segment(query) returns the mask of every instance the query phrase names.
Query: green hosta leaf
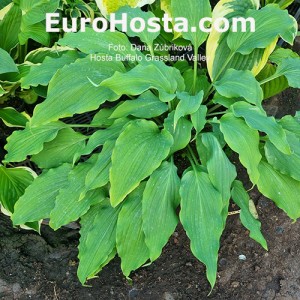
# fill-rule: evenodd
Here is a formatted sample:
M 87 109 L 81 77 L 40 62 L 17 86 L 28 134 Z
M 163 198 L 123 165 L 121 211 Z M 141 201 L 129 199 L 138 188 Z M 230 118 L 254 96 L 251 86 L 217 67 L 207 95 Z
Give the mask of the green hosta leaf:
M 245 55 L 250 54 L 255 48 L 266 48 L 276 38 L 280 37 L 290 44 L 292 45 L 297 33 L 297 23 L 295 19 L 289 15 L 286 10 L 282 10 L 276 5 L 268 5 L 259 10 L 248 10 L 246 14 L 246 18 L 250 17 L 255 19 L 255 34 L 249 30 L 242 32 L 241 27 L 235 32 L 230 31 L 228 35 L 227 42 L 230 49 L 234 52 L 238 52 Z
M 22 12 L 22 18 L 19 36 L 19 40 L 21 45 L 26 44 L 27 40 L 31 38 L 41 44 L 46 45 L 50 44 L 50 34 L 46 30 L 45 25 L 40 21 L 44 21 L 46 17 L 46 13 L 52 13 L 56 11 L 59 6 L 59 0 L 19 0 L 19 6 Z
M 193 170 L 188 172 L 183 176 L 180 190 L 181 202 L 180 220 L 191 242 L 191 249 L 194 255 L 202 262 L 206 265 L 206 272 L 207 276 L 212 288 L 216 282 L 218 253 L 220 243 L 220 239 L 223 229 L 223 220 L 222 215 L 223 203 L 221 194 L 214 188 L 207 173 L 202 172 L 198 169 Z
M 22 21 L 25 26 L 35 24 L 45 20 L 46 16 L 46 13 L 50 13 L 55 12 L 59 5 L 59 0 L 20 0 L 19 3 L 20 8 L 22 11 Z
M 0 48 L 4 49 L 5 51 L 9 52 L 19 43 L 18 36 L 20 30 L 22 13 L 18 6 L 14 4 L 9 4 L 9 5 L 0 10 Z
M 28 25 L 21 24 L 21 31 L 19 34 L 19 41 L 21 45 L 25 45 L 29 39 L 32 39 L 37 42 L 43 45 L 48 46 L 50 43 L 50 35 L 46 30 L 45 25 L 42 23 L 36 23 L 38 24 Z
M 130 275 L 131 271 L 135 270 L 145 263 L 149 258 L 149 251 L 145 242 L 145 236 L 143 231 L 142 206 L 142 200 L 145 184 L 141 184 L 136 190 L 129 194 L 126 200 L 122 206 L 122 208 L 119 214 L 117 225 L 116 239 L 118 255 L 120 256 L 121 260 L 121 267 L 124 274 L 127 278 Z
M 153 43 L 154 40 L 158 37 L 159 33 L 160 32 L 151 32 L 148 30 L 143 30 L 140 32 L 136 32 L 132 31 L 130 25 L 132 21 L 132 19 L 137 18 L 143 19 L 146 25 L 147 23 L 148 25 L 149 19 L 156 17 L 155 16 L 151 11 L 144 12 L 139 8 L 132 8 L 129 6 L 125 6 L 121 8 L 116 12 L 116 16 L 117 20 L 122 18 L 122 14 L 126 14 L 127 16 L 127 29 L 126 34 L 130 37 L 139 37 L 141 41 L 145 43 L 151 47 Z M 122 26 L 117 26 L 117 27 L 120 31 L 122 30 Z
M 202 136 L 202 142 L 205 148 L 206 156 L 206 165 L 208 173 L 210 180 L 216 189 L 221 193 L 223 202 L 223 211 L 222 213 L 225 227 L 226 217 L 227 219 L 228 211 L 229 202 L 231 194 L 231 186 L 237 175 L 235 167 L 228 159 L 216 137 L 211 133 L 204 133 Z
M 206 120 L 207 110 L 208 110 L 206 105 L 200 105 L 199 109 L 195 112 L 196 113 L 191 114 L 191 120 L 194 127 L 196 131 L 196 135 L 198 135 L 204 128 L 207 121 Z
M 287 58 L 299 58 L 299 55 L 291 50 L 292 49 L 281 48 L 279 47 L 270 55 L 269 60 L 273 63 L 277 64 L 278 65 L 284 60 Z
M 98 130 L 90 137 L 86 147 L 81 154 L 82 155 L 86 155 L 90 154 L 93 150 L 100 146 L 104 145 L 106 141 L 113 141 L 117 139 L 126 126 L 127 125 L 128 125 L 130 120 L 126 118 L 120 118 L 122 119 L 117 119 L 111 126 L 106 129 L 100 130 Z
M 300 123 L 297 119 L 297 113 L 295 117 L 288 115 L 284 117 L 280 120 L 278 121 L 281 126 L 285 129 L 293 133 L 300 139 Z
M 81 283 L 84 284 L 88 278 L 93 278 L 97 274 L 108 261 L 112 259 L 115 253 L 116 239 L 116 231 L 119 209 L 115 209 L 110 206 L 109 203 L 104 202 L 94 206 L 82 217 L 80 222 L 81 226 L 80 235 L 81 235 L 79 247 L 79 261 L 80 261 L 77 274 Z
M 107 78 L 113 75 L 115 71 L 124 72 L 124 67 L 121 62 L 111 62 L 107 61 L 101 62 L 92 62 L 89 57 L 77 61 L 59 70 L 51 80 L 49 86 L 47 99 L 42 103 L 36 106 L 32 120 L 32 125 L 36 126 L 57 120 L 60 118 L 69 117 L 77 113 L 82 113 L 97 109 L 101 104 L 107 100 L 115 100 L 119 97 L 110 90 L 104 87 L 96 87 L 92 82 L 98 83 Z M 88 101 L 83 100 L 88 98 Z
M 85 187 L 85 179 L 88 173 L 92 168 L 94 164 L 94 159 L 89 160 L 89 161 L 82 163 L 77 166 L 69 173 L 68 177 L 68 181 L 66 185 L 60 190 L 56 198 L 55 206 L 50 215 L 50 226 L 55 230 L 73 221 L 75 221 L 80 217 L 87 212 L 91 205 L 98 203 L 105 199 L 106 197 L 105 191 L 96 190 L 95 193 L 86 193 L 84 198 L 79 201 L 82 191 Z
M 262 88 L 264 93 L 264 99 L 267 99 L 272 97 L 280 93 L 289 87 L 289 85 L 287 79 L 283 76 L 281 76 L 276 78 L 261 85 Z M 258 81 L 262 81 L 272 76 L 276 73 L 276 66 L 270 63 L 267 63 L 263 70 L 258 74 L 257 79 Z
M 188 145 L 191 139 L 191 134 L 192 128 L 193 126 L 191 122 L 185 118 L 180 118 L 176 127 L 176 129 L 174 129 L 174 117 L 175 113 L 176 112 L 172 111 L 165 120 L 164 123 L 164 127 L 173 137 L 174 142 L 172 146 L 171 147 L 170 154 L 174 154 L 173 153 L 183 149 Z
M 179 192 L 180 184 L 180 180 L 177 174 L 177 169 L 173 162 L 164 162 L 150 177 L 145 188 L 143 196 L 143 228 L 145 235 L 145 241 L 149 249 L 151 262 L 155 260 L 160 256 L 162 249 L 166 244 L 174 231 L 178 223 L 178 218 L 176 210 L 180 202 Z
M 300 58 L 291 58 L 289 57 L 285 59 L 279 64 L 275 74 L 274 73 L 273 77 L 277 77 L 284 76 L 288 79 L 289 86 L 296 88 L 300 88 L 300 79 L 299 81 L 300 75 Z
M 300 143 L 298 138 L 294 135 L 290 133 L 286 133 L 288 134 L 288 140 L 290 144 L 293 152 L 289 155 L 284 154 L 277 149 L 270 141 L 267 141 L 265 145 L 265 154 L 268 161 L 274 168 L 282 173 L 287 175 L 299 181 L 300 181 Z
M 221 96 L 217 91 L 214 95 L 213 100 L 212 98 L 213 103 L 218 104 L 220 104 L 225 107 L 228 108 L 236 102 L 239 101 L 243 101 L 243 98 L 227 98 L 223 96 Z
M 4 95 L 5 93 L 6 95 L 6 92 L 2 87 L 0 84 L 0 97 Z M 1 99 L 0 98 L 0 100 L 1 100 Z
M 197 48 L 207 39 L 208 33 L 202 32 L 199 28 L 199 20 L 206 17 L 211 17 L 211 6 L 209 0 L 190 0 L 184 1 L 176 0 L 172 0 L 171 5 L 171 14 L 173 18 L 185 18 L 189 24 L 189 28 L 188 32 L 182 32 L 182 36 L 186 39 L 192 42 L 193 46 Z
M 51 48 L 43 47 L 35 49 L 28 53 L 25 58 L 25 62 L 29 62 L 36 65 L 41 64 L 43 63 L 46 58 L 50 58 L 57 59 L 61 58 L 63 55 L 69 52 L 76 51 L 74 50 L 73 50 L 68 47 L 61 47 L 57 45 L 55 45 Z
M 285 9 L 286 8 L 294 2 L 294 0 L 266 0 L 267 5 L 268 4 L 275 3 L 279 5 L 281 9 Z
M 176 129 L 177 124 L 179 119 L 182 117 L 195 113 L 199 108 L 203 100 L 204 92 L 202 91 L 197 94 L 198 95 L 192 96 L 185 92 L 181 93 L 177 93 L 177 96 L 180 101 L 179 102 L 175 111 L 174 120 L 174 128 Z
M 8 73 L 13 72 L 19 72 L 17 67 L 10 55 L 4 50 L 0 48 L 0 59 L 1 63 L 0 68 L 0 74 Z
M 206 75 L 200 75 L 198 74 L 195 87 L 193 82 L 194 80 L 194 70 L 192 69 L 188 69 L 190 70 L 185 71 L 182 76 L 183 76 L 185 83 L 186 87 L 185 91 L 189 93 L 189 94 L 198 93 L 203 90 L 205 94 L 207 93 L 210 87 L 210 83 Z
M 147 4 L 151 4 L 156 0 L 124 0 L 120 2 L 118 0 L 117 2 L 113 1 L 100 0 L 96 0 L 96 2 L 101 12 L 101 14 L 105 16 L 105 18 L 108 14 L 113 13 L 119 10 L 119 8 L 120 8 L 126 5 L 130 5 L 132 7 L 141 7 Z
M 39 65 L 33 65 L 30 69 L 29 73 L 25 76 L 21 78 L 21 87 L 27 89 L 31 86 L 37 87 L 39 84 L 44 86 L 48 85 L 51 79 L 57 71 L 65 66 L 70 64 L 74 62 L 75 60 L 79 58 L 79 54 L 75 51 L 67 51 L 59 57 L 55 58 L 50 57 L 46 57 L 44 61 Z
M 177 69 L 169 67 L 162 63 L 153 63 L 149 64 L 144 64 L 136 66 L 135 68 L 126 73 L 116 72 L 113 76 L 106 80 L 101 83 L 101 86 L 109 88 L 113 91 L 120 96 L 124 94 L 127 95 L 138 95 L 150 89 L 156 89 L 159 93 L 159 97 L 161 101 L 166 102 L 173 100 L 175 97 L 175 92 L 184 86 L 183 79 Z
M 214 84 L 215 87 L 218 93 L 223 96 L 229 98 L 233 98 L 242 97 L 249 102 L 260 106 L 263 99 L 263 92 L 261 88 L 259 83 L 250 71 L 240 71 L 232 69 L 228 69 L 221 79 Z
M 250 232 L 250 237 L 259 243 L 264 249 L 268 250 L 267 243 L 261 232 L 261 223 L 255 218 L 253 216 L 249 208 L 250 202 L 249 196 L 243 186 L 242 182 L 236 180 L 233 184 L 232 193 L 231 191 L 233 201 L 241 208 L 240 217 L 242 223 Z
M 31 160 L 37 164 L 41 168 L 54 168 L 64 163 L 73 163 L 74 158 L 76 153 L 83 151 L 85 147 L 85 140 L 88 138 L 80 133 L 76 132 L 70 128 L 66 128 L 59 131 L 55 139 L 49 142 L 44 144 L 43 150 L 37 154 L 32 156 Z
M 100 203 L 105 200 L 107 196 L 107 191 L 103 188 L 92 190 L 87 192 L 84 198 L 80 202 L 77 198 L 71 197 L 65 198 L 61 195 L 67 196 L 63 193 L 59 194 L 56 200 L 54 209 L 51 211 L 50 218 L 50 225 L 55 231 L 61 227 L 79 219 L 82 216 L 89 210 L 91 206 Z
M 16 168 L 7 168 L 1 165 L 0 166 L 0 203 L 5 209 L 11 213 L 15 212 L 14 211 L 14 207 L 19 198 L 24 194 L 25 190 L 33 181 L 36 176 L 34 172 L 27 168 L 20 167 Z M 24 224 L 25 223 L 19 223 Z
M 128 39 L 126 35 L 120 32 L 116 32 L 106 31 L 100 34 L 96 32 L 91 28 L 86 28 L 86 32 L 67 33 L 63 38 L 58 41 L 58 44 L 62 46 L 67 46 L 78 49 L 82 52 L 88 54 L 94 54 L 98 53 L 103 54 L 107 54 L 115 58 L 118 54 L 121 57 L 125 57 L 128 55 L 135 55 L 137 52 L 131 49 L 131 44 Z M 89 59 L 93 59 L 95 56 L 91 55 Z M 111 47 L 116 45 L 118 47 Z
M 66 127 L 65 123 L 59 122 L 54 122 L 38 127 L 31 127 L 29 122 L 24 130 L 14 131 L 12 135 L 8 137 L 6 146 L 4 147 L 8 152 L 5 158 L 5 162 L 18 162 L 22 161 L 26 159 L 27 155 L 32 155 L 37 154 L 42 151 L 45 143 L 54 140 L 60 130 Z
M 259 148 L 259 133 L 255 130 L 248 127 L 246 123 L 241 119 L 237 118 L 231 113 L 226 113 L 220 120 L 220 127 L 221 131 L 224 135 L 225 140 L 231 149 L 239 154 L 240 161 L 247 169 L 250 178 L 253 184 L 256 184 L 260 176 L 260 172 L 258 170 L 258 166 L 260 162 L 262 157 Z
M 81 197 L 88 191 L 91 190 L 105 186 L 109 181 L 109 172 L 111 165 L 111 156 L 115 145 L 115 141 L 107 141 L 104 145 L 102 150 L 100 154 L 98 154 L 97 160 L 94 164 L 93 166 L 88 172 L 85 179 L 85 185 L 82 190 Z
M 96 125 L 100 127 L 105 127 L 105 128 L 110 126 L 116 121 L 112 119 L 109 119 L 116 107 L 112 108 L 103 108 L 99 110 L 94 117 L 91 123 L 92 125 Z
M 1 4 L 0 5 L 0 9 L 2 9 L 12 2 L 12 0 L 3 0 Z
M 43 173 L 35 179 L 31 185 L 27 188 L 23 196 L 19 200 L 15 206 L 15 211 L 12 217 L 12 220 L 15 225 L 23 224 L 27 222 L 31 222 L 40 220 L 45 218 L 49 218 L 51 210 L 55 207 L 55 200 L 61 188 L 65 187 L 68 181 L 68 175 L 71 170 L 71 165 L 65 164 L 58 168 L 49 170 Z
M 123 201 L 125 197 L 137 187 L 141 181 L 153 173 L 158 168 L 161 163 L 168 155 L 173 142 L 173 138 L 169 132 L 165 130 L 160 131 L 155 123 L 143 120 L 138 120 L 128 125 L 118 138 L 112 155 L 112 166 L 110 172 L 110 177 L 111 187 L 110 192 L 111 202 L 113 206 L 116 206 Z
M 0 119 L 4 122 L 6 126 L 11 127 L 19 127 L 24 128 L 29 120 L 29 117 L 23 113 L 20 113 L 13 108 L 12 107 L 8 107 L 6 108 L 0 109 Z
M 126 101 L 116 108 L 114 112 L 110 116 L 110 118 L 118 118 L 125 117 L 129 115 L 134 116 L 138 118 L 151 118 L 156 117 L 161 115 L 168 110 L 168 105 L 160 101 L 158 97 L 156 97 L 152 92 L 148 91 L 139 96 L 136 100 L 128 100 Z
M 259 166 L 259 171 L 261 175 L 259 180 L 257 184 L 259 190 L 262 194 L 275 202 L 277 206 L 286 212 L 289 217 L 295 221 L 300 217 L 300 201 L 299 197 L 300 191 L 300 182 L 275 170 L 271 165 L 266 162 L 262 161 Z
M 283 153 L 290 154 L 291 150 L 284 130 L 280 124 L 278 124 L 274 117 L 268 117 L 266 113 L 262 111 L 257 107 L 256 107 L 244 102 L 237 102 L 232 107 L 233 112 L 236 117 L 243 117 L 248 125 L 252 128 L 266 133 L 273 144 Z

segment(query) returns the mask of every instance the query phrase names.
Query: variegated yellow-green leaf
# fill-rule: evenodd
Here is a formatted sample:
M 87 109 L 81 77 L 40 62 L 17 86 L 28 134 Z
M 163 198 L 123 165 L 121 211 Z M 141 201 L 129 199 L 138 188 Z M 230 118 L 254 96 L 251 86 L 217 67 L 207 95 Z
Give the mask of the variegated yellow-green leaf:
M 116 252 L 115 250 L 116 244 L 116 231 L 119 209 L 115 209 L 110 206 L 109 202 L 104 201 L 102 203 L 95 205 L 82 217 L 80 222 L 81 226 L 80 234 L 79 255 L 79 265 L 77 273 L 79 280 L 83 285 L 86 281 L 86 280 L 94 277 L 114 256 Z
M 295 221 L 300 217 L 300 201 L 299 197 L 300 191 L 300 181 L 296 181 L 296 180 L 275 170 L 271 165 L 262 160 L 259 166 L 259 171 L 261 175 L 257 184 L 259 190 L 262 194 L 275 202 L 277 206 L 286 212 L 289 217 Z
M 223 203 L 221 194 L 215 189 L 209 178 L 208 174 L 197 168 L 186 173 L 183 177 L 180 189 L 181 203 L 180 220 L 191 242 L 191 249 L 194 255 L 202 262 L 206 265 L 206 274 L 212 288 L 215 285 L 217 273 L 217 268 L 218 252 L 220 243 L 220 239 L 223 229 L 223 219 L 222 217 Z
M 4 122 L 6 126 L 11 127 L 19 127 L 24 128 L 29 120 L 29 116 L 24 113 L 21 113 L 15 110 L 14 108 L 10 107 L 5 107 L 7 108 L 0 109 L 0 119 Z
M 111 202 L 114 207 L 123 201 L 127 195 L 137 187 L 141 181 L 153 173 L 160 165 L 163 160 L 168 156 L 171 147 L 173 143 L 173 139 L 170 133 L 166 130 L 160 131 L 156 124 L 152 122 L 144 120 L 137 120 L 126 127 L 117 140 L 112 156 L 112 166 L 110 172 L 110 177 L 111 187 L 110 192 Z
M 61 69 L 57 72 L 50 82 L 48 90 L 48 97 L 44 102 L 36 106 L 31 122 L 32 126 L 39 126 L 46 123 L 57 120 L 60 118 L 69 117 L 76 113 L 81 113 L 97 109 L 101 104 L 107 100 L 115 100 L 119 97 L 108 89 L 94 85 L 99 83 L 103 80 L 113 75 L 115 71 L 124 72 L 124 65 L 120 62 L 112 62 L 108 61 L 100 62 L 91 61 L 90 57 L 75 61 L 76 62 Z M 83 99 L 89 99 L 89 101 L 83 101 Z M 64 102 L 60 100 L 64 98 Z
M 234 181 L 232 191 L 231 193 L 233 201 L 239 206 L 241 210 L 240 213 L 240 218 L 242 223 L 250 232 L 250 237 L 260 243 L 263 248 L 267 250 L 268 250 L 267 243 L 261 232 L 260 227 L 261 229 L 261 223 L 255 218 L 253 216 L 250 210 L 250 201 L 249 196 L 243 186 L 242 182 L 238 181 Z
M 266 4 L 268 4 L 275 3 L 279 5 L 281 9 L 284 9 L 291 5 L 294 1 L 295 0 L 266 0 Z
M 253 184 L 256 184 L 260 176 L 260 172 L 258 171 L 258 167 L 262 157 L 259 148 L 259 135 L 258 131 L 248 127 L 244 120 L 236 117 L 231 113 L 226 113 L 220 120 L 220 127 L 221 131 L 224 135 L 225 140 L 231 149 L 239 154 L 240 161 L 247 169 L 250 178 Z
M 7 143 L 4 147 L 8 153 L 5 157 L 5 162 L 18 162 L 22 161 L 26 159 L 27 155 L 32 155 L 37 154 L 42 151 L 45 143 L 53 140 L 57 136 L 58 132 L 66 127 L 65 123 L 59 122 L 54 122 L 38 127 L 31 127 L 29 122 L 24 130 L 14 131 L 12 135 L 7 139 Z
M 11 213 L 15 212 L 14 211 L 14 207 L 19 198 L 24 194 L 25 190 L 33 181 L 36 176 L 34 172 L 29 169 L 24 167 L 12 168 L 7 168 L 1 165 L 0 166 L 0 203 L 5 209 Z M 24 224 L 25 222 L 21 223 Z
M 284 130 L 280 124 L 276 121 L 274 117 L 268 117 L 266 113 L 258 108 L 249 104 L 245 102 L 240 101 L 240 102 L 235 103 L 232 107 L 233 112 L 236 117 L 243 117 L 248 125 L 252 128 L 258 130 L 267 134 L 271 142 L 282 152 L 286 154 L 291 154 L 291 150 Z
M 147 183 L 143 196 L 143 228 L 145 235 L 145 240 L 150 252 L 150 258 L 152 262 L 160 256 L 162 249 L 166 244 L 174 231 L 178 223 L 178 217 L 176 211 L 180 201 L 179 192 L 180 184 L 180 180 L 177 174 L 177 169 L 173 162 L 164 162 L 150 177 Z
M 161 10 L 162 10 L 172 18 L 171 8 L 171 4 L 172 0 L 162 0 L 160 1 L 161 5 Z M 174 32 L 174 40 L 181 36 L 181 33 Z M 174 26 L 174 21 L 173 24 Z
M 102 14 L 102 15 L 106 16 L 111 13 L 113 13 L 117 11 L 122 7 L 128 5 L 132 7 L 141 7 L 147 4 L 151 4 L 156 0 L 118 0 L 114 1 L 106 0 L 96 0 L 96 2 Z
M 45 218 L 49 218 L 51 210 L 54 208 L 56 196 L 58 195 L 60 189 L 66 186 L 68 179 L 69 172 L 71 171 L 72 166 L 68 164 L 64 164 L 58 168 L 47 170 L 49 171 L 44 172 L 34 180 L 32 184 L 27 188 L 23 196 L 20 198 L 15 206 L 15 211 L 12 217 L 12 220 L 15 225 L 23 224 L 27 222 L 31 222 L 40 220 Z
M 243 55 L 239 53 L 232 53 L 227 43 L 227 39 L 229 32 L 220 33 L 216 29 L 212 28 L 212 31 L 209 36 L 206 47 L 207 63 L 208 71 L 210 76 L 213 81 L 217 80 L 227 69 L 232 68 L 239 70 L 250 70 L 255 76 L 259 73 L 267 62 L 269 56 L 273 51 L 277 42 L 277 37 L 264 49 L 256 49 L 248 55 Z M 224 17 L 231 21 L 233 17 L 246 17 L 246 12 L 250 9 L 258 9 L 260 5 L 260 0 L 220 0 L 213 11 L 213 23 L 218 18 Z
M 1 31 L 0 40 L 0 48 L 1 48 L 10 53 L 11 50 L 18 44 L 19 40 L 18 41 L 18 36 L 20 29 L 22 16 L 22 12 L 16 4 L 12 3 L 0 10 L 0 33 Z
M 121 259 L 121 267 L 124 275 L 128 277 L 132 271 L 137 269 L 149 259 L 149 250 L 145 242 L 145 236 L 143 230 L 142 207 L 142 200 L 145 183 L 142 183 L 136 190 L 129 194 L 120 211 L 117 223 L 116 240 L 117 252 Z

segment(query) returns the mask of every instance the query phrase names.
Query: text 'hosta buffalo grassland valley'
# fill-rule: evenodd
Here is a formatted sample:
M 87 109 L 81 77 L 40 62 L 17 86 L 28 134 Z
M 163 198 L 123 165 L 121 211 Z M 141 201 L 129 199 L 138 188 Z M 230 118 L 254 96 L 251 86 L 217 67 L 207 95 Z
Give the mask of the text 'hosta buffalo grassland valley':
M 206 274 L 211 287 L 215 286 L 220 238 L 226 224 L 230 199 L 240 208 L 240 220 L 250 233 L 251 237 L 267 250 L 267 243 L 260 230 L 261 225 L 242 182 L 238 180 L 235 166 L 230 159 L 235 151 L 254 186 L 280 208 L 295 222 L 300 216 L 300 114 L 283 116 L 280 120 L 267 115 L 263 108 L 263 102 L 289 87 L 300 88 L 300 58 L 296 52 L 276 46 L 279 38 L 292 46 L 298 30 L 296 20 L 285 10 L 292 1 L 222 0 L 212 9 L 209 0 L 113 1 L 96 0 L 99 10 L 95 3 L 79 0 L 71 7 L 57 0 L 7 0 L 0 2 L 0 92 L 2 107 L 0 117 L 13 131 L 4 147 L 6 154 L 0 166 L 0 199 L 2 211 L 11 216 L 13 224 L 39 231 L 41 219 L 49 218 L 51 227 L 55 230 L 71 222 L 80 220 L 80 233 L 78 277 L 82 284 L 94 276 L 117 255 L 121 258 L 122 271 L 127 278 L 133 270 L 157 259 L 180 221 L 189 238 L 192 253 L 206 266 Z M 63 18 L 109 18 L 109 13 L 126 14 L 128 22 L 137 16 L 145 21 L 168 14 L 172 18 L 186 18 L 191 26 L 198 26 L 199 19 L 208 18 L 226 18 L 232 25 L 232 19 L 238 17 L 255 19 L 255 32 L 230 29 L 221 33 L 212 26 L 210 32 L 187 30 L 178 33 L 170 23 L 171 32 L 144 30 L 136 33 L 128 27 L 126 34 L 120 30 L 97 32 L 87 25 L 84 32 L 46 32 L 46 13 L 58 13 L 58 25 Z M 36 103 L 33 111 L 18 111 L 8 105 L 13 97 L 28 103 Z M 179 54 L 173 52 L 174 44 L 182 48 L 180 54 L 184 59 L 177 61 L 159 59 Z M 139 60 L 119 60 L 119 56 L 139 57 Z M 207 59 L 207 66 L 197 59 L 205 54 Z M 89 121 L 79 121 L 87 114 L 93 118 Z M 96 56 L 112 58 L 97 60 Z M 27 166 L 29 161 L 35 172 Z

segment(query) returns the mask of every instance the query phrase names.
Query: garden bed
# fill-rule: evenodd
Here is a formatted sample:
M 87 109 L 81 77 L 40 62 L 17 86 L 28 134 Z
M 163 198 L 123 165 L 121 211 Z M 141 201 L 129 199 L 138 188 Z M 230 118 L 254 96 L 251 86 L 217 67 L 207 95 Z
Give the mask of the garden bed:
M 194 258 L 189 249 L 189 242 L 182 228 L 178 227 L 164 251 L 162 256 L 153 264 L 139 270 L 132 275 L 132 283 L 126 280 L 122 274 L 119 259 L 115 260 L 99 274 L 99 278 L 89 281 L 90 287 L 82 287 L 77 278 L 76 271 L 78 263 L 76 247 L 78 243 L 79 235 L 78 231 L 66 228 L 54 232 L 47 226 L 42 226 L 41 236 L 34 233 L 12 228 L 10 221 L 1 214 L 0 219 L 0 299 L 7 299 L 159 299 L 206 299 L 209 292 L 209 285 L 205 277 L 205 270 L 202 264 Z M 268 243 L 269 252 L 264 251 L 257 243 L 248 237 L 248 232 L 242 227 L 238 215 L 229 216 L 221 242 L 217 285 L 208 299 L 300 299 L 300 263 L 299 259 L 300 239 L 300 222 L 292 224 L 291 220 L 271 202 L 254 189 L 249 193 L 256 204 L 262 225 L 262 231 Z M 289 89 L 267 103 L 266 110 L 271 114 L 281 117 L 286 114 L 291 114 L 300 109 L 300 90 Z M 240 178 L 246 183 L 246 187 L 250 188 L 243 168 L 238 168 Z
M 165 249 L 161 258 L 151 265 L 134 273 L 132 277 L 132 285 L 124 279 L 120 269 L 118 258 L 100 273 L 99 278 L 90 281 L 91 287 L 82 287 L 76 276 L 77 262 L 77 246 L 79 235 L 76 230 L 64 229 L 54 232 L 46 226 L 42 226 L 42 232 L 41 236 L 12 228 L 9 221 L 1 215 L 0 226 L 0 299 L 8 299 L 147 299 L 164 299 L 168 300 L 177 299 L 205 299 L 209 291 L 209 286 L 204 275 L 205 269 L 192 255 L 189 249 L 189 242 L 183 230 L 178 228 Z M 256 192 L 252 192 L 252 197 L 258 201 L 258 212 L 263 225 L 262 229 L 269 246 L 269 252 L 264 251 L 257 243 L 250 239 L 241 224 L 237 215 L 229 218 L 221 243 L 218 279 L 217 284 L 209 299 L 300 299 L 300 263 L 299 259 L 300 239 L 300 223 L 292 224 L 288 217 L 268 200 Z M 238 255 L 245 255 L 247 260 L 240 260 Z

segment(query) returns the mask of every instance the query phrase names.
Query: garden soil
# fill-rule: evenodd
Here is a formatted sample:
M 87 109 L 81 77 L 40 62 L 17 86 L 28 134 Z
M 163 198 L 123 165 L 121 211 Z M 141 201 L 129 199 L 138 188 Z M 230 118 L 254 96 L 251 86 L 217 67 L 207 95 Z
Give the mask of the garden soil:
M 66 228 L 54 232 L 46 225 L 42 226 L 41 235 L 11 227 L 10 219 L 0 214 L 0 299 L 35 299 L 39 300 L 48 299 L 60 300 L 117 299 L 165 300 L 182 299 L 239 299 L 294 300 L 300 298 L 300 222 L 292 223 L 290 219 L 270 201 L 261 195 L 257 190 L 253 189 L 249 193 L 255 203 L 262 223 L 262 231 L 268 243 L 269 248 L 268 252 L 261 248 L 256 242 L 249 238 L 249 232 L 243 228 L 237 214 L 228 217 L 226 229 L 222 237 L 219 258 L 218 277 L 216 286 L 208 297 L 210 288 L 205 277 L 205 267 L 194 258 L 189 249 L 189 241 L 182 228 L 178 227 L 165 248 L 161 257 L 148 267 L 143 267 L 131 275 L 131 282 L 124 278 L 120 269 L 120 261 L 117 257 L 100 273 L 98 278 L 89 281 L 87 287 L 82 287 L 76 276 L 76 270 L 78 265 L 77 254 L 77 248 L 79 236 L 78 230 Z M 296 110 L 300 110 L 300 91 L 290 89 L 268 102 L 265 108 L 269 113 L 280 117 L 286 114 L 293 114 Z M 240 179 L 250 188 L 248 179 L 244 169 L 236 163 Z M 231 210 L 237 210 L 237 207 L 231 206 Z M 238 161 L 233 156 L 233 162 Z

